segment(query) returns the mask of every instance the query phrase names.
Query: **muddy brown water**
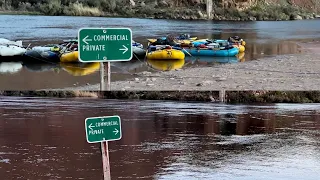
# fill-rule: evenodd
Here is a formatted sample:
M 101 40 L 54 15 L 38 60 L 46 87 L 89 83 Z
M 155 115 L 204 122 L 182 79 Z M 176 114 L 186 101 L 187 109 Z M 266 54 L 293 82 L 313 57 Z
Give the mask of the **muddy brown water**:
M 235 179 L 239 180 L 250 179 L 273 180 L 317 180 L 320 175 L 320 104 L 276 104 L 254 105 L 235 105 L 208 103 L 178 102 L 164 101 L 132 101 L 120 100 L 74 99 L 25 98 L 19 97 L 0 97 L 0 171 L 1 179 L 46 179 L 102 179 L 102 162 L 98 144 L 90 144 L 86 142 L 84 120 L 88 117 L 119 115 L 122 120 L 122 140 L 109 142 L 111 173 L 112 179 L 166 179 L 170 180 L 187 179 Z
M 196 21 L 125 18 L 86 17 L 58 16 L 38 16 L 16 15 L 0 15 L 0 37 L 14 40 L 23 40 L 25 45 L 31 44 L 31 46 L 48 44 L 60 42 L 66 39 L 72 39 L 76 37 L 79 29 L 85 27 L 128 27 L 133 30 L 133 40 L 147 45 L 147 38 L 154 38 L 171 34 L 189 33 L 193 36 L 200 38 L 205 38 L 226 39 L 231 36 L 238 35 L 247 41 L 245 54 L 238 58 L 206 58 L 186 57 L 185 62 L 179 66 L 186 68 L 214 65 L 216 63 L 238 63 L 258 59 L 267 56 L 300 53 L 300 49 L 294 41 L 305 39 L 316 39 L 320 38 L 320 20 L 287 21 L 243 22 L 207 21 L 200 20 Z M 72 73 L 66 72 L 66 68 L 56 63 L 50 63 L 41 61 L 30 65 L 30 62 L 15 62 L 15 64 L 9 64 L 5 62 L 0 62 L 0 88 L 7 90 L 40 89 L 69 87 L 79 85 L 94 84 L 99 83 L 99 68 L 89 74 L 81 76 L 76 76 Z M 162 63 L 158 69 L 141 60 L 132 62 L 112 63 L 112 81 L 124 80 L 131 77 L 137 72 L 148 71 L 152 72 L 170 68 L 168 64 Z M 15 59 L 15 61 L 23 61 L 23 59 Z

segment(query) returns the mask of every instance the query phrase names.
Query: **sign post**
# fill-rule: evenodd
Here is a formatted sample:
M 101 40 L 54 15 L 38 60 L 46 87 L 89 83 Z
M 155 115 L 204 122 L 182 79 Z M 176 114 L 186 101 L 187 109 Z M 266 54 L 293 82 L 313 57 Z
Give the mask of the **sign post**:
M 110 90 L 110 79 L 111 74 L 110 69 L 110 62 L 117 61 L 130 61 L 133 55 L 132 48 L 132 32 L 130 28 L 81 28 L 78 32 L 78 45 L 79 61 L 84 63 L 89 62 L 99 62 L 103 65 L 103 62 L 108 62 L 107 67 L 108 71 L 107 73 L 108 75 L 107 90 Z M 103 85 L 104 87 L 104 77 L 101 81 Z M 101 89 L 104 90 L 104 88 Z
M 100 90 L 104 92 L 105 88 L 104 62 L 107 62 L 107 91 L 111 90 L 110 82 L 111 78 L 110 62 L 115 61 L 130 61 L 133 55 L 132 48 L 132 32 L 130 28 L 81 28 L 78 32 L 78 51 L 79 61 L 84 63 L 89 62 L 100 62 Z M 101 147 L 103 164 L 104 180 L 110 180 L 110 171 L 108 147 L 108 141 L 120 140 L 122 136 L 120 117 L 118 116 L 107 116 L 105 117 L 99 117 L 87 118 L 85 121 L 87 143 L 94 143 L 101 142 Z
M 96 143 L 100 142 L 101 144 L 102 157 L 103 167 L 104 180 L 111 180 L 110 171 L 109 155 L 108 148 L 108 141 L 112 141 L 119 140 L 122 138 L 121 124 L 121 120 L 119 116 L 105 116 L 103 117 L 94 117 L 86 118 L 85 120 L 85 124 L 86 138 L 88 143 Z

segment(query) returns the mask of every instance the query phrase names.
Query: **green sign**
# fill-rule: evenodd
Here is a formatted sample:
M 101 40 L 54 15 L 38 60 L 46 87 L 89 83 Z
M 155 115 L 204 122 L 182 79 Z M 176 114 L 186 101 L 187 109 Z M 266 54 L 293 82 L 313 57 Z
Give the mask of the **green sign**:
M 80 62 L 96 62 L 119 61 L 131 61 L 133 53 L 132 52 L 132 33 L 131 29 L 127 28 L 81 28 L 78 33 L 78 56 Z
M 106 116 L 104 117 L 94 117 L 86 118 L 85 121 L 85 126 L 87 142 L 90 143 L 94 143 L 106 141 L 112 141 L 121 139 L 122 135 L 121 128 L 121 121 L 119 116 Z

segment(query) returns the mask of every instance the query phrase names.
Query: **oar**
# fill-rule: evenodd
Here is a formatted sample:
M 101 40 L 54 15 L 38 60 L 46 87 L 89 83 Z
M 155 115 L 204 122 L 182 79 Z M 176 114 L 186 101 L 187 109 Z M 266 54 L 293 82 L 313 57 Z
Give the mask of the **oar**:
M 193 57 L 188 51 L 183 48 L 181 49 L 184 50 L 189 56 Z
M 181 47 L 172 47 L 175 49 L 182 50 L 186 52 L 189 56 L 193 57 L 187 50 Z
M 31 45 L 31 43 L 29 43 L 27 47 L 24 49 L 29 49 Z
M 150 42 L 148 42 L 146 52 L 144 59 L 144 61 L 146 61 L 149 47 L 150 46 Z

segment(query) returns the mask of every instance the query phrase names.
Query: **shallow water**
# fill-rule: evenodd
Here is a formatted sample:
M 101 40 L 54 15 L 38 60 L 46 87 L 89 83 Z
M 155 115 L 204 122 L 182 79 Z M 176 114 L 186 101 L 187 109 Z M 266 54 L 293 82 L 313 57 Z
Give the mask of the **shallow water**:
M 1 144 L 0 157 L 0 173 L 3 179 L 102 179 L 102 168 L 101 157 L 98 144 L 87 144 L 85 134 L 84 119 L 88 117 L 120 115 L 122 123 L 122 140 L 109 142 L 111 173 L 112 179 L 237 179 L 261 179 L 265 180 L 286 179 L 298 180 L 302 179 L 317 180 L 320 174 L 320 151 L 319 147 L 320 123 L 319 116 L 320 104 L 278 104 L 256 105 L 232 105 L 209 103 L 175 102 L 165 101 L 134 101 L 79 99 L 57 99 L 6 97 L 0 97 L 0 140 Z

